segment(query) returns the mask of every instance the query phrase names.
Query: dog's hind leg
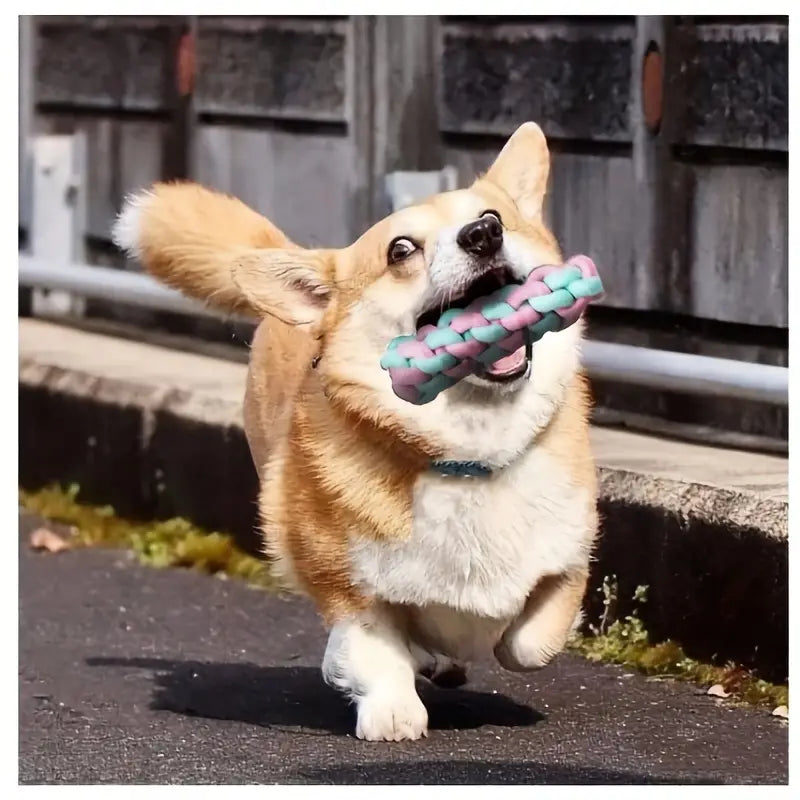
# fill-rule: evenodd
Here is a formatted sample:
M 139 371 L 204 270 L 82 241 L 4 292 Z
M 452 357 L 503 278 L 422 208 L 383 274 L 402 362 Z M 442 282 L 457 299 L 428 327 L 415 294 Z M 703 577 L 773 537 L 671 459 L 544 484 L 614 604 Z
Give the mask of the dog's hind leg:
M 437 661 L 436 667 L 429 675 L 424 672 L 422 674 L 438 687 L 450 689 L 458 688 L 464 685 L 467 681 L 467 674 L 466 667 L 459 662 L 448 659 L 443 665 Z
M 411 653 L 415 660 L 417 672 L 421 677 L 442 688 L 459 688 L 467 682 L 466 666 L 459 661 L 437 652 L 431 652 L 420 645 L 411 641 L 410 646 Z
M 331 630 L 322 666 L 325 681 L 349 696 L 357 706 L 356 736 L 363 739 L 397 741 L 405 739 L 416 739 L 427 735 L 428 714 L 415 689 L 416 661 L 412 655 L 405 630 L 391 611 L 383 606 L 377 606 L 336 623 Z
M 442 688 L 459 688 L 467 682 L 467 674 L 465 665 L 458 661 L 442 654 L 428 652 L 412 644 L 411 648 L 417 662 L 417 671 L 421 677 Z
M 586 570 L 576 570 L 558 575 L 547 576 L 540 581 L 531 593 L 522 612 L 508 627 L 495 648 L 495 655 L 503 667 L 513 671 L 526 671 L 543 667 L 564 648 L 568 638 L 579 622 L 582 602 L 588 578 Z

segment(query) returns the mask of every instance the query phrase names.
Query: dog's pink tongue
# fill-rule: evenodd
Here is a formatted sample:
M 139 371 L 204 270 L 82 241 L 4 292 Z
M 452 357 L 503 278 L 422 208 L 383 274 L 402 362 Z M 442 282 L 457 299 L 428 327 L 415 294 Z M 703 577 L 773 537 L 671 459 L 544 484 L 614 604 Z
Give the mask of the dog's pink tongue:
M 526 354 L 524 345 L 509 355 L 498 360 L 486 368 L 486 372 L 492 375 L 499 376 L 503 376 L 508 375 L 520 370 L 525 360 Z

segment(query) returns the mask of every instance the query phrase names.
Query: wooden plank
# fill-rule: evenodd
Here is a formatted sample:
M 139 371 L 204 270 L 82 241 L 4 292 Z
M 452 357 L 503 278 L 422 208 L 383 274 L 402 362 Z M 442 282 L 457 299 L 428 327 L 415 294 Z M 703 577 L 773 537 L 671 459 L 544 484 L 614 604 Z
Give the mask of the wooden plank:
M 38 103 L 86 108 L 154 111 L 162 109 L 167 88 L 165 82 L 171 72 L 169 47 L 170 25 L 169 18 L 137 17 L 77 16 L 73 17 L 37 17 L 36 91 Z
M 346 196 L 352 153 L 348 140 L 344 137 L 259 130 L 229 126 L 200 124 L 198 128 L 195 163 L 192 173 L 195 179 L 211 187 L 232 193 L 268 217 L 298 243 L 315 246 L 343 246 L 351 242 Z
M 636 307 L 636 290 L 631 232 L 634 203 L 632 162 L 627 157 L 557 153 L 552 154 L 549 187 L 545 205 L 545 218 L 553 229 L 565 256 L 584 253 L 596 260 L 607 290 L 604 305 L 620 307 Z M 458 168 L 460 186 L 469 186 L 476 176 L 486 171 L 503 145 L 503 139 L 498 139 L 495 147 L 469 148 L 452 144 L 445 149 L 445 162 Z
M 638 16 L 636 22 L 636 32 L 632 54 L 630 124 L 633 139 L 632 146 L 633 183 L 629 222 L 634 254 L 634 308 L 664 309 L 673 306 L 675 294 L 681 291 L 686 270 L 686 195 L 679 180 L 681 173 L 674 169 L 670 145 L 679 116 L 677 112 L 683 95 L 674 36 L 674 18 L 661 16 Z
M 395 171 L 437 171 L 443 166 L 439 130 L 436 88 L 439 64 L 438 55 L 439 26 L 436 16 L 376 16 L 374 27 L 373 97 L 374 169 L 377 193 L 375 217 L 379 218 L 391 211 L 391 204 L 385 193 L 384 176 Z
M 351 237 L 356 237 L 391 210 L 391 202 L 386 190 L 385 175 L 398 171 L 438 171 L 443 165 L 437 113 L 436 89 L 439 64 L 438 17 L 412 16 L 356 16 L 351 18 L 348 34 L 347 59 L 347 96 L 346 111 L 353 166 L 348 182 Z
M 786 169 L 738 166 L 690 166 L 693 182 L 693 214 L 691 236 L 691 277 L 689 306 L 681 310 L 701 317 L 759 325 L 788 328 L 788 175 Z
M 638 200 L 634 192 L 633 164 L 629 158 L 555 153 L 552 158 L 550 184 L 545 210 L 546 217 L 558 239 L 565 257 L 582 252 L 594 259 L 603 278 L 606 294 L 603 305 L 632 308 L 641 307 L 631 231 L 631 225 Z
M 633 165 L 631 159 L 555 152 L 552 157 L 550 183 L 545 212 L 565 255 L 583 251 L 596 260 L 608 291 L 603 306 L 660 310 L 719 320 L 782 327 L 788 326 L 787 304 L 788 262 L 787 239 L 788 180 L 786 170 L 745 166 L 676 166 L 670 179 L 686 187 L 686 206 L 681 213 L 680 225 L 688 228 L 688 244 L 684 262 L 664 293 L 663 277 L 637 265 L 632 247 L 640 195 L 635 189 Z M 445 150 L 445 160 L 459 169 L 459 185 L 466 186 L 491 164 L 503 140 L 498 139 L 497 147 L 469 148 L 452 144 Z M 646 288 L 651 280 L 656 289 Z M 654 301 L 646 302 L 648 293 Z
M 125 196 L 130 192 L 147 186 L 162 177 L 162 154 L 165 126 L 161 123 L 103 120 L 86 126 L 89 137 L 89 151 L 97 154 L 97 158 L 91 157 L 89 193 L 91 214 L 87 233 L 102 239 L 110 239 L 110 228 Z
M 575 24 L 574 15 L 537 15 L 533 17 L 529 15 L 480 15 L 480 24 L 493 25 L 530 25 L 533 18 L 538 24 L 547 23 Z M 592 15 L 588 18 L 593 26 L 605 24 L 618 25 L 622 22 L 633 24 L 635 17 L 624 15 Z M 477 20 L 475 15 L 442 15 L 441 19 L 446 22 L 468 22 Z
M 555 23 L 495 25 L 478 22 L 451 23 L 442 26 L 442 74 L 440 102 L 443 131 L 508 135 L 526 119 L 539 122 L 548 136 L 569 139 L 629 142 L 628 112 L 633 28 L 630 24 L 610 24 Z
M 467 141 L 452 137 L 444 147 L 443 158 L 445 163 L 456 168 L 458 176 L 458 186 L 467 187 L 474 181 L 477 176 L 487 171 L 502 148 L 505 140 L 499 136 L 493 143 L 489 142 L 477 147 L 468 146 Z
M 198 19 L 192 16 L 174 17 L 169 46 L 170 52 L 174 54 L 171 60 L 172 68 L 168 85 L 169 94 L 165 100 L 170 113 L 170 119 L 165 135 L 162 177 L 166 180 L 173 179 L 184 179 L 190 176 L 197 116 L 195 104 L 196 62 L 196 48 L 198 29 Z
M 198 65 L 196 103 L 198 113 L 336 122 L 345 122 L 345 59 L 347 22 L 334 20 L 294 19 L 263 17 L 200 17 L 198 23 Z
M 777 24 L 788 25 L 789 19 L 789 15 L 680 15 L 675 18 L 681 24 L 694 24 L 698 25 L 709 24 L 725 24 L 732 25 Z
M 50 115 L 40 115 L 40 128 L 53 133 L 84 131 L 86 138 L 87 158 L 86 177 L 87 209 L 86 234 L 104 241 L 110 241 L 110 228 L 126 194 L 146 186 L 162 177 L 162 154 L 165 124 L 160 122 L 121 120 Z
M 346 113 L 348 137 L 352 151 L 351 168 L 348 173 L 346 190 L 347 198 L 348 228 L 352 241 L 371 225 L 377 217 L 376 205 L 377 189 L 375 170 L 373 85 L 372 70 L 375 57 L 374 51 L 375 39 L 374 33 L 375 16 L 358 15 L 352 17 L 348 26 L 346 60 Z
M 481 16 L 480 22 L 446 18 L 443 28 L 442 87 L 443 126 L 447 131 L 507 134 L 524 119 L 541 120 L 547 134 L 561 138 L 628 141 L 627 112 L 630 74 L 624 59 L 630 59 L 633 28 L 622 17 L 615 22 L 507 22 Z M 694 25 L 686 19 L 679 29 L 682 59 L 672 72 L 682 75 L 687 90 L 685 124 L 676 127 L 676 143 L 778 150 L 788 150 L 788 25 L 775 22 Z
M 33 134 L 34 82 L 34 37 L 33 18 L 29 16 L 19 16 L 19 85 L 18 180 L 19 228 L 25 231 L 29 230 L 32 212 L 31 207 L 31 186 L 32 180 L 30 156 L 30 138 Z
M 376 149 L 380 155 L 378 169 L 383 174 L 399 170 L 424 171 L 441 169 L 440 137 L 438 133 L 436 85 L 439 27 L 436 17 L 416 16 L 382 16 L 375 19 L 375 34 L 374 95 L 376 126 Z
M 684 56 L 681 69 L 684 73 L 687 88 L 685 121 L 675 141 L 685 144 L 788 151 L 788 25 L 715 25 L 681 26 L 680 31 Z

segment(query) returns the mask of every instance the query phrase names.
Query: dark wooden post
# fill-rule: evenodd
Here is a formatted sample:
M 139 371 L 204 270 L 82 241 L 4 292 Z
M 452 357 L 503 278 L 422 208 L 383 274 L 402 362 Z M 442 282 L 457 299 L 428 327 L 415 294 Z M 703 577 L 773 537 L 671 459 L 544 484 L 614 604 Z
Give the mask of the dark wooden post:
M 443 165 L 438 121 L 437 94 L 439 59 L 439 19 L 435 16 L 353 16 L 351 20 L 351 36 L 349 62 L 350 83 L 348 119 L 354 139 L 355 155 L 353 191 L 355 235 L 390 211 L 384 184 L 384 175 L 397 170 L 423 171 L 440 169 Z
M 374 33 L 376 58 L 374 76 L 375 127 L 377 167 L 383 173 L 399 170 L 435 170 L 441 167 L 440 141 L 436 98 L 439 27 L 437 16 L 378 16 L 375 21 Z
M 194 95 L 197 55 L 197 17 L 187 16 L 177 19 L 171 32 L 170 41 L 172 72 L 171 79 L 168 83 L 168 95 L 165 104 L 170 111 L 170 123 L 164 139 L 163 179 L 188 178 L 191 173 L 196 122 Z
M 670 306 L 684 274 L 685 243 L 684 193 L 679 189 L 680 177 L 673 164 L 672 144 L 675 139 L 675 127 L 679 122 L 680 88 L 677 81 L 679 68 L 674 35 L 674 18 L 665 16 L 638 16 L 632 51 L 630 122 L 632 134 L 632 153 L 634 177 L 634 218 L 632 222 L 635 268 L 635 303 L 638 308 L 664 309 Z
M 346 117 L 353 148 L 353 160 L 349 174 L 349 217 L 350 237 L 354 238 L 366 229 L 374 217 L 374 150 L 373 127 L 374 108 L 373 97 L 374 31 L 375 17 L 366 15 L 355 15 L 349 20 L 346 71 Z

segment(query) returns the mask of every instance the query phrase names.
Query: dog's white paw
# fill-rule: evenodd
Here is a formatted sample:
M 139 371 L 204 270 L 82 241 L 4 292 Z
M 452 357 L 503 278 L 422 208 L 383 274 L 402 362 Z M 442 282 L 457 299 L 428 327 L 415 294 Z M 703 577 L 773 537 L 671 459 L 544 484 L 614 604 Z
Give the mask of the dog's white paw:
M 427 735 L 428 717 L 427 710 L 414 691 L 413 693 L 397 696 L 373 693 L 363 697 L 358 702 L 356 734 L 358 738 L 370 741 L 390 741 L 415 740 Z

